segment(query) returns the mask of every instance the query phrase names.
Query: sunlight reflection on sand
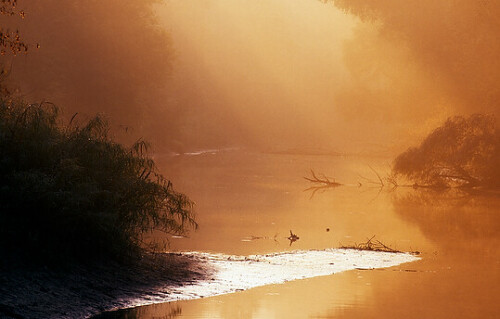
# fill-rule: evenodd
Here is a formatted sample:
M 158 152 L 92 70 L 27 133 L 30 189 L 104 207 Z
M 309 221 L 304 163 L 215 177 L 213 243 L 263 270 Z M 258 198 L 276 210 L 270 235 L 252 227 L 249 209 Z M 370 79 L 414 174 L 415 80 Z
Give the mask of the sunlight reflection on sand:
M 150 296 L 142 300 L 134 300 L 129 306 L 136 306 L 164 302 L 202 298 L 241 291 L 264 285 L 285 283 L 289 281 L 333 274 L 344 271 L 356 269 L 369 269 L 389 267 L 421 259 L 408 253 L 393 253 L 370 251 L 362 251 L 350 249 L 328 249 L 324 250 L 308 250 L 260 255 L 241 256 L 195 252 L 185 252 L 181 254 L 200 261 L 206 266 L 205 271 L 214 271 L 208 279 L 198 281 L 179 287 L 168 288 L 155 297 Z

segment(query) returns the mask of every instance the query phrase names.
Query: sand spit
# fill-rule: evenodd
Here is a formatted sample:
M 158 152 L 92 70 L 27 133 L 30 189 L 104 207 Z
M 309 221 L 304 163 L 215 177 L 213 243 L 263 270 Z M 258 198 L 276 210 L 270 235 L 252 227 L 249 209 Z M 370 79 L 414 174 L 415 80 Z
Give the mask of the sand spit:
M 87 318 L 105 311 L 171 301 L 201 298 L 240 291 L 263 285 L 284 283 L 288 281 L 332 274 L 348 270 L 390 267 L 420 259 L 410 254 L 352 250 L 348 249 L 327 249 L 319 250 L 296 251 L 263 255 L 241 256 L 192 252 L 163 254 L 154 260 L 126 268 L 115 265 L 95 267 L 74 267 L 66 271 L 32 270 L 4 271 L 0 272 L 0 318 Z

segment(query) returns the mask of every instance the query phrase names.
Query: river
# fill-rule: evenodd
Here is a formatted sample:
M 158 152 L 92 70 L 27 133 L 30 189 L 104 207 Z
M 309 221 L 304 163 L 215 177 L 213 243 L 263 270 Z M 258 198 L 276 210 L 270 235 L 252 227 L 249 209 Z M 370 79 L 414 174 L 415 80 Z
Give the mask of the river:
M 403 251 L 419 251 L 421 260 L 394 267 L 370 270 L 353 270 L 336 274 L 259 287 L 235 293 L 194 300 L 151 305 L 107 314 L 109 318 L 375 318 L 491 318 L 500 316 L 499 298 L 500 268 L 500 235 L 499 228 L 500 196 L 496 193 L 422 190 L 407 188 L 380 187 L 375 171 L 384 176 L 389 170 L 391 158 L 348 156 L 270 154 L 238 150 L 226 150 L 171 156 L 157 156 L 156 160 L 162 172 L 171 179 L 176 189 L 189 195 L 196 203 L 197 220 L 201 228 L 185 237 L 170 237 L 170 251 L 195 251 L 245 256 L 297 250 L 325 249 L 361 243 L 372 237 L 395 249 Z M 310 170 L 332 177 L 344 185 L 334 188 L 308 189 L 313 185 L 302 177 L 311 175 Z M 290 231 L 299 236 L 299 241 L 289 242 Z

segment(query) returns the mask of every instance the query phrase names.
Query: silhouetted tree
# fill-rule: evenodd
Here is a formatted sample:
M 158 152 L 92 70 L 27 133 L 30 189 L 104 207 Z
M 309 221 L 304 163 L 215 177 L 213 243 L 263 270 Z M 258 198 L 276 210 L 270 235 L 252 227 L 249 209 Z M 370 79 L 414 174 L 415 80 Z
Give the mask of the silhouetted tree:
M 0 269 L 6 256 L 30 260 L 66 262 L 72 260 L 116 259 L 121 260 L 139 257 L 149 243 L 144 243 L 144 234 L 154 231 L 160 231 L 170 234 L 184 234 L 190 227 L 197 228 L 193 213 L 193 202 L 185 195 L 175 191 L 171 182 L 161 175 L 153 160 L 147 152 L 148 144 L 140 140 L 129 148 L 117 143 L 110 137 L 107 122 L 99 115 L 83 125 L 70 124 L 65 126 L 59 117 L 58 108 L 51 103 L 29 104 L 18 98 L 0 95 L 0 257 Z
M 450 118 L 440 127 L 436 129 L 424 139 L 420 146 L 411 148 L 397 157 L 394 164 L 394 172 L 407 178 L 418 185 L 451 187 L 455 186 L 472 187 L 477 186 L 496 187 L 500 186 L 500 135 L 495 128 L 495 119 L 493 115 L 475 114 L 467 118 L 460 116 Z

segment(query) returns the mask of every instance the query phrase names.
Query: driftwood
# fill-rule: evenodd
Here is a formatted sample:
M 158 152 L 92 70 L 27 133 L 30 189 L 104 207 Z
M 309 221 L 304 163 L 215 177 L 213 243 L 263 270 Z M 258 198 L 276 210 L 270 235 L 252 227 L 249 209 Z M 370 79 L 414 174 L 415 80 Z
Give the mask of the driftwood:
M 471 189 L 480 184 L 477 179 L 456 168 L 452 173 L 450 169 L 443 167 L 441 171 L 435 173 L 435 180 L 461 181 L 464 183 L 457 185 L 451 185 L 448 183 L 433 182 L 420 184 L 416 182 L 412 184 L 404 183 L 400 183 L 399 178 L 402 176 L 393 171 L 384 175 L 378 174 L 380 173 L 371 166 L 367 165 L 376 177 L 377 178 L 368 178 L 359 174 L 357 175 L 361 178 L 362 182 L 358 181 L 357 185 L 351 184 L 343 184 L 336 181 L 335 178 L 330 178 L 322 174 L 317 174 L 311 168 L 311 175 L 302 178 L 312 183 L 312 186 L 303 191 L 312 191 L 310 198 L 312 199 L 317 192 L 324 192 L 330 189 L 342 186 L 354 186 L 361 187 L 365 185 L 369 187 L 374 187 L 379 189 L 379 195 L 382 190 L 394 191 L 399 188 L 428 189 L 442 190 L 447 189 Z
M 335 181 L 335 178 L 329 178 L 327 177 L 323 174 L 321 174 L 321 177 L 318 177 L 315 172 L 311 169 L 311 177 L 305 177 L 303 178 L 307 180 L 312 183 L 314 185 L 304 190 L 305 191 L 312 191 L 310 198 L 313 198 L 315 194 L 319 191 L 323 192 L 329 189 L 337 187 L 344 185 Z
M 350 246 L 342 246 L 339 248 L 346 249 L 366 250 L 371 251 L 378 251 L 395 253 L 399 253 L 402 251 L 396 250 L 394 249 L 389 247 L 378 240 L 374 240 L 375 236 L 375 235 L 365 241 L 364 243 L 355 244 Z
M 357 175 L 361 178 L 368 184 L 377 185 L 381 188 L 382 188 L 386 185 L 385 184 L 382 177 L 380 175 L 372 166 L 368 165 L 368 166 L 374 173 L 377 177 L 378 181 L 367 178 L 359 174 Z M 360 185 L 362 184 L 360 183 L 359 183 Z
M 278 234 L 277 233 L 273 236 L 275 237 L 261 236 L 256 236 L 252 235 L 241 239 L 241 241 L 246 241 L 248 242 L 251 241 L 264 239 L 262 240 L 268 240 L 272 239 L 274 242 L 278 243 L 277 236 L 278 238 Z
M 311 173 L 312 177 L 305 177 L 303 178 L 313 183 L 317 183 L 319 187 L 323 186 L 330 187 L 337 187 L 342 185 L 342 184 L 335 181 L 335 178 L 331 178 L 333 179 L 331 180 L 323 174 L 321 174 L 321 178 L 317 176 L 313 170 L 311 170 Z

